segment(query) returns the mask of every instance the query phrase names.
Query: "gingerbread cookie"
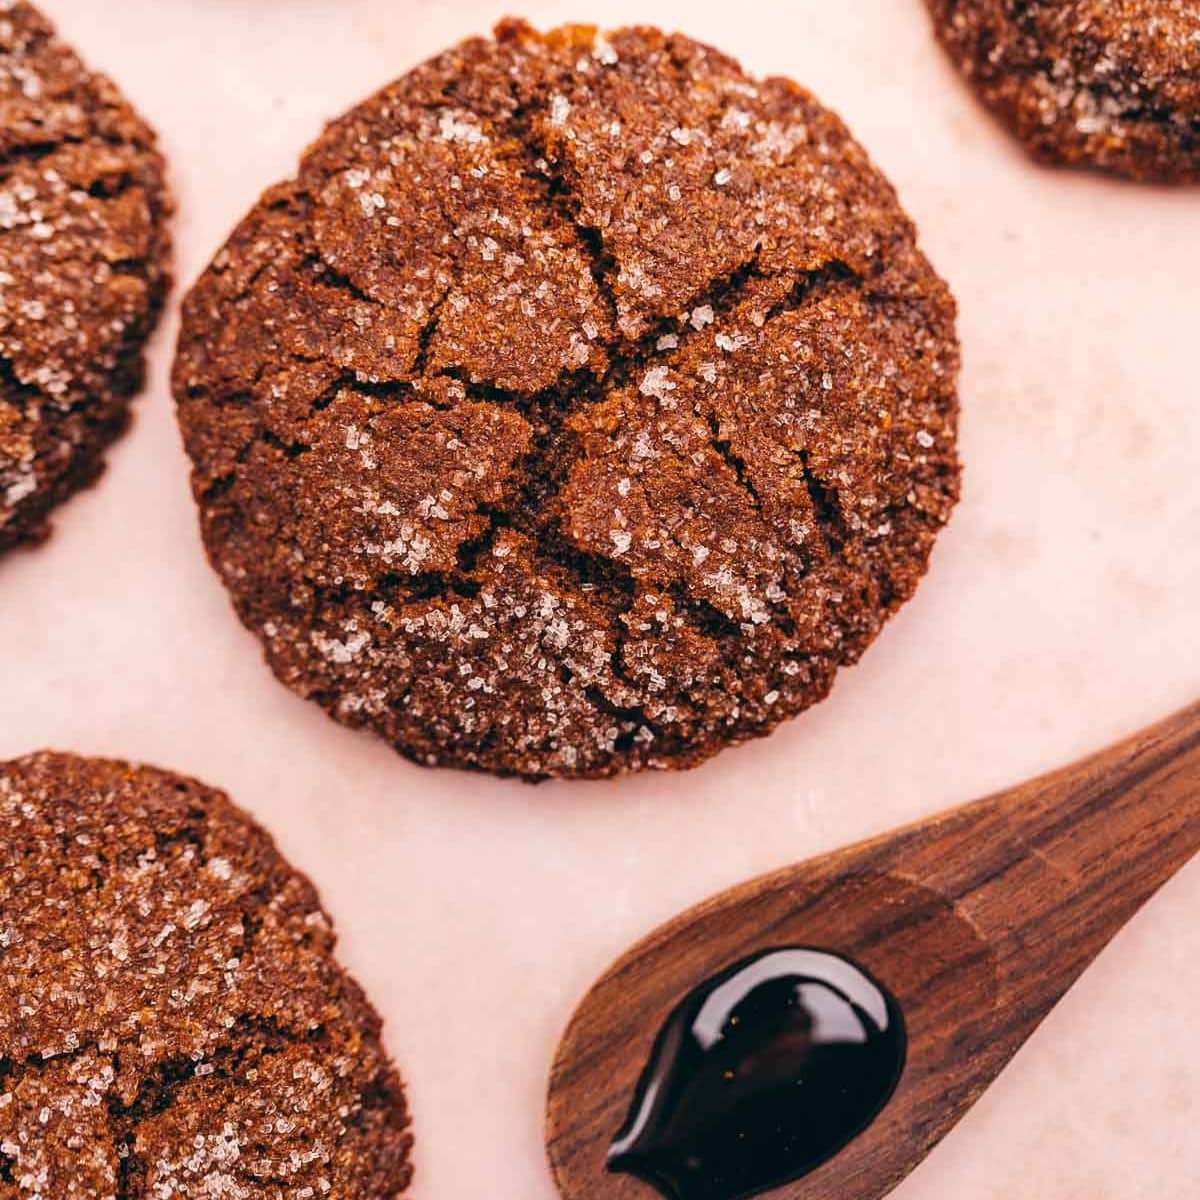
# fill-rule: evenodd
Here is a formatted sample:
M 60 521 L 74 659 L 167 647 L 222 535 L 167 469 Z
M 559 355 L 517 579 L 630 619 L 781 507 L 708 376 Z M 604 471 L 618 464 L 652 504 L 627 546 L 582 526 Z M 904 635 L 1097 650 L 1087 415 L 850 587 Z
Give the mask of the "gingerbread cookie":
M 492 40 L 472 39 L 415 70 L 334 123 L 306 154 L 296 178 L 266 193 L 187 297 L 174 382 L 208 553 L 280 679 L 348 724 L 372 728 L 414 760 L 538 778 L 691 766 L 731 743 L 762 734 L 827 694 L 838 666 L 855 661 L 916 585 L 958 494 L 955 308 L 888 184 L 838 119 L 788 79 L 755 80 L 715 49 L 651 29 L 564 28 L 545 35 L 507 21 Z
M 1047 163 L 1091 166 L 1136 179 L 1177 183 L 1200 181 L 1200 6 L 1192 0 L 1035 0 L 1024 4 L 1007 0 L 928 0 L 940 39 L 987 105 L 1012 129 L 1036 158 Z
M 0 1200 L 220 1197 L 230 1200 L 324 1197 L 334 1200 L 393 1200 L 410 1181 L 408 1117 L 401 1084 L 381 1045 L 379 1017 L 333 957 L 335 936 L 311 884 L 283 860 L 268 835 L 218 791 L 159 770 L 60 754 L 40 754 L 0 765 Z
M 167 288 L 168 238 L 165 226 L 170 207 L 154 136 L 107 78 L 88 71 L 37 10 L 22 0 L 0 3 L 0 551 L 44 534 L 49 510 L 99 474 L 104 449 L 126 426 L 129 401 L 142 382 L 142 350 L 157 318 Z

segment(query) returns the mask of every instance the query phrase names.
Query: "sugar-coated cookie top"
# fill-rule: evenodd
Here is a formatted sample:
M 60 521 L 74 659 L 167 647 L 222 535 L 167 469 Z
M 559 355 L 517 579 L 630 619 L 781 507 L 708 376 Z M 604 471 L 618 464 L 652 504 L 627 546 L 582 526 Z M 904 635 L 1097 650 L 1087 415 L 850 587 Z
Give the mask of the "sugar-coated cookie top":
M 335 935 L 311 885 L 282 859 L 268 835 L 221 794 L 189 779 L 126 763 L 44 753 L 0 765 L 0 1200 L 109 1200 L 119 1196 L 258 1200 L 305 1196 L 344 1200 L 392 1200 L 408 1183 L 409 1121 L 399 1080 L 380 1045 L 378 1016 L 333 957 Z
M 1200 5 L 1193 0 L 1033 0 L 1018 5 L 1002 0 L 928 0 L 941 38 L 986 102 L 1006 120 L 1037 157 L 1048 162 L 1090 166 L 1138 179 L 1169 182 L 1200 182 Z
M 122 427 L 128 399 L 141 381 L 141 348 L 154 323 L 166 289 L 168 201 L 163 164 L 152 133 L 107 79 L 88 70 L 33 7 L 21 1 L 0 0 L 0 550 L 43 532 L 46 512 L 97 471 L 100 452 Z
M 787 79 L 754 80 L 725 55 L 691 40 L 640 27 L 608 34 L 571 26 L 543 35 L 512 21 L 423 65 L 331 125 L 304 156 L 297 177 L 265 194 L 188 297 L 174 381 L 209 553 L 280 677 L 348 723 L 371 726 L 413 759 L 531 776 L 595 775 L 696 763 L 726 744 L 765 732 L 824 695 L 839 664 L 853 661 L 914 588 L 957 495 L 954 307 L 887 183 L 836 117 Z

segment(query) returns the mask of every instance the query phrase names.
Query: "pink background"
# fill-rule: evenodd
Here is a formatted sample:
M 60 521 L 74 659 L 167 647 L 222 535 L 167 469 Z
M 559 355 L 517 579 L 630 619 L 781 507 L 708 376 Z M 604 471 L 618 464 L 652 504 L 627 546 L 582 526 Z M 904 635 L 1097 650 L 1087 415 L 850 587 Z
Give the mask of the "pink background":
M 604 2 L 606 24 L 649 19 L 723 46 L 758 73 L 790 73 L 839 110 L 892 179 L 961 304 L 966 495 L 918 597 L 824 705 L 772 737 L 682 776 L 539 788 L 415 769 L 369 738 L 344 731 L 274 682 L 202 557 L 166 381 L 175 316 L 154 344 L 149 388 L 101 486 L 63 510 L 50 545 L 0 562 L 0 758 L 45 746 L 155 761 L 222 785 L 272 828 L 286 852 L 317 881 L 342 930 L 344 955 L 385 1015 L 416 1113 L 419 1200 L 553 1200 L 540 1144 L 544 1078 L 557 1037 L 579 995 L 615 954 L 657 922 L 727 884 L 977 796 L 1097 747 L 1200 695 L 1200 403 L 1197 381 L 1200 191 L 1162 191 L 1034 169 L 978 109 L 932 43 L 921 0 Z M 1161 1200 L 1200 1194 L 1200 863 L 1194 863 L 1127 930 L 949 1141 L 895 1194 L 903 1200 Z M 113 74 L 162 133 L 179 202 L 177 277 L 190 282 L 261 189 L 286 174 L 323 121 L 445 44 L 488 28 L 503 10 L 471 0 L 43 0 L 87 58 Z M 587 6 L 530 1 L 524 12 L 540 26 L 589 15 Z

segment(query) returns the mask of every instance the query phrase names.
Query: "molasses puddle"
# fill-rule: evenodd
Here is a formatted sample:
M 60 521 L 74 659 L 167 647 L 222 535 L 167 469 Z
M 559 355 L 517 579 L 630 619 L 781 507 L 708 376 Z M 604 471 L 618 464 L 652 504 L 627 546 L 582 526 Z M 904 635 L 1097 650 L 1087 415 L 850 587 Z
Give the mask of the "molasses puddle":
M 671 1200 L 741 1200 L 799 1178 L 832 1157 L 872 1122 L 891 1098 L 905 1066 L 907 1039 L 900 1007 L 884 988 L 850 960 L 815 948 L 785 948 L 767 951 L 738 962 L 695 988 L 673 1011 L 659 1033 L 622 1130 L 609 1148 L 608 1170 L 642 1178 Z

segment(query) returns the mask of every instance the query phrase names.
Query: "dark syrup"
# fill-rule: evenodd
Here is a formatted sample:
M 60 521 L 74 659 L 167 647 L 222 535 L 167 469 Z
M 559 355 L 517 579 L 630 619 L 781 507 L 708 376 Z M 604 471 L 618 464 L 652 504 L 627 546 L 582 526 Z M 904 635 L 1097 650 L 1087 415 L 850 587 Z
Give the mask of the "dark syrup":
M 742 1200 L 801 1177 L 832 1157 L 874 1120 L 893 1094 L 904 1068 L 907 1042 L 903 1018 L 897 1003 L 882 986 L 849 960 L 818 949 L 790 948 L 765 952 L 739 962 L 697 987 L 671 1013 L 656 1040 L 625 1123 L 608 1151 L 608 1170 L 638 1176 L 671 1200 Z

